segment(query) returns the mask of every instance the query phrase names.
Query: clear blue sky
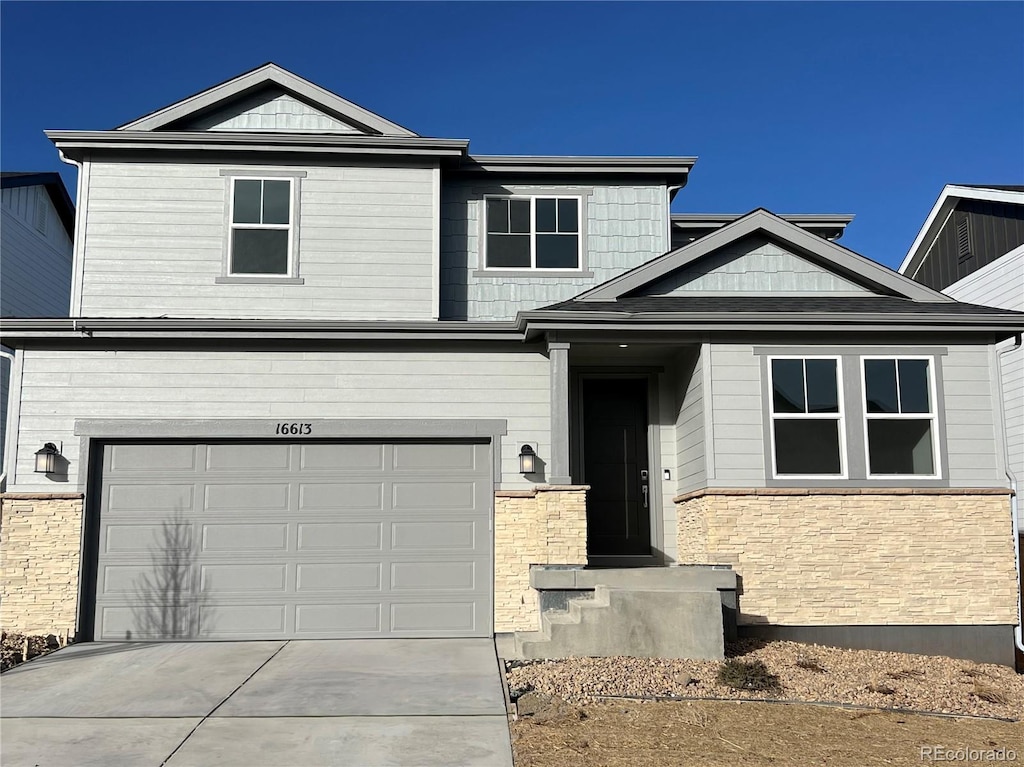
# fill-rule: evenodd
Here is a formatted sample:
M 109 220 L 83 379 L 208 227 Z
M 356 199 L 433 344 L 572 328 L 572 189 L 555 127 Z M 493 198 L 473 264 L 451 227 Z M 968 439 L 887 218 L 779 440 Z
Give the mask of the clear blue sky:
M 889 266 L 898 266 L 944 183 L 1024 183 L 1024 2 L 806 3 L 300 3 L 14 2 L 0 2 L 0 161 L 4 170 L 60 170 L 74 195 L 74 169 L 61 163 L 42 129 L 108 129 L 270 60 L 424 135 L 469 139 L 472 153 L 697 155 L 700 159 L 673 209 L 678 212 L 745 212 L 760 205 L 776 212 L 856 213 L 842 243 Z

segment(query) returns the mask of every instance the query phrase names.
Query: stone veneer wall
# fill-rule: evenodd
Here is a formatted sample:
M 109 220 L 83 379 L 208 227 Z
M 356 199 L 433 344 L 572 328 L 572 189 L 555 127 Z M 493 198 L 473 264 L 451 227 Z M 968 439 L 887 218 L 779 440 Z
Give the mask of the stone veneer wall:
M 82 494 L 29 494 L 7 493 L 0 496 L 0 626 L 5 631 L 32 634 L 75 634 L 78 595 L 83 499 Z
M 788 625 L 1001 625 L 1017 623 L 1017 587 L 1008 489 L 772 489 L 707 489 L 677 497 L 679 563 L 732 565 L 741 578 L 740 623 Z
M 537 592 L 529 586 L 530 565 L 539 564 L 586 565 L 586 486 L 538 486 L 531 491 L 496 491 L 495 496 L 494 526 L 495 542 L 495 633 L 539 630 L 539 609 Z

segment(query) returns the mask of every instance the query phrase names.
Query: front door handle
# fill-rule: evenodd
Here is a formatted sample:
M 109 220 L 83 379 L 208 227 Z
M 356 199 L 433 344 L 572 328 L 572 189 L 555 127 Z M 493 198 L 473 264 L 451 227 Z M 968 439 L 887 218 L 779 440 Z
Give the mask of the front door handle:
M 644 484 L 641 487 L 643 498 L 643 506 L 645 509 L 648 508 L 648 494 L 649 492 L 648 485 Z

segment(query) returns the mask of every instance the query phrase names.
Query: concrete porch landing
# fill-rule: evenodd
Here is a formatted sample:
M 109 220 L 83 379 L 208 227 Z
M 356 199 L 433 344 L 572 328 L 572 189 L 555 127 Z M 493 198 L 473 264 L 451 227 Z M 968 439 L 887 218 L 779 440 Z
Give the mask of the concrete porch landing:
M 499 639 L 499 654 L 506 659 L 554 658 L 574 656 L 616 656 L 715 659 L 723 659 L 725 641 L 735 636 L 737 582 L 735 573 L 727 567 L 699 566 L 621 569 L 588 569 L 553 566 L 535 566 L 531 571 L 531 586 L 540 592 L 540 631 L 520 632 Z

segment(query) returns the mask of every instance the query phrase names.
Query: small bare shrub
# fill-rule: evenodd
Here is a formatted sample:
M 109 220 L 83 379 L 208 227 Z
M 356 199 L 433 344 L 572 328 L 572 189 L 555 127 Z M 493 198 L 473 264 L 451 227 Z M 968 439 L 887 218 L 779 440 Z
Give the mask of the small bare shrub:
M 777 675 L 771 674 L 763 662 L 759 660 L 744 661 L 734 657 L 725 661 L 720 665 L 717 676 L 719 682 L 734 689 L 749 690 L 774 690 L 780 687 Z
M 991 703 L 1006 705 L 1010 703 L 1010 698 L 1004 693 L 995 687 L 976 680 L 974 685 L 973 694 L 976 697 Z
M 827 671 L 813 655 L 805 654 L 799 654 L 795 660 L 795 665 L 800 668 L 820 673 L 824 673 Z

